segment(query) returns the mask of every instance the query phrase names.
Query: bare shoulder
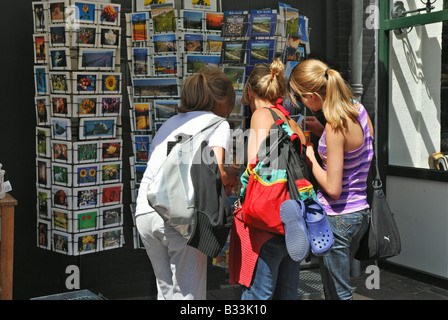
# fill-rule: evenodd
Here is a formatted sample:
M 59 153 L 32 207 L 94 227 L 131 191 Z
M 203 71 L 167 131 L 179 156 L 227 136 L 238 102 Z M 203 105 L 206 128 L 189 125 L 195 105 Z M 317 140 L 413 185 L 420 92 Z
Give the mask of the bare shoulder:
M 252 115 L 251 120 L 251 128 L 262 128 L 269 129 L 272 125 L 274 122 L 274 120 L 270 111 L 268 108 L 260 108 L 255 111 Z

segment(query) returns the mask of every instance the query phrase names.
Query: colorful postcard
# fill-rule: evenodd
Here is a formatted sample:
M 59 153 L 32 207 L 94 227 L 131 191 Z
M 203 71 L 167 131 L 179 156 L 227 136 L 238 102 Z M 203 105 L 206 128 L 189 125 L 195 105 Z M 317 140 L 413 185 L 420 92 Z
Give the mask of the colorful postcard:
M 177 37 L 175 33 L 167 33 L 163 34 L 156 34 L 153 36 L 154 48 L 154 52 L 157 54 L 164 53 L 168 53 L 172 54 L 177 52 Z
M 66 28 L 65 24 L 51 24 L 50 26 L 49 24 L 50 41 L 50 45 L 54 47 L 61 46 L 69 46 L 69 42 L 68 41 L 69 37 L 67 31 L 66 33 Z
M 222 63 L 225 64 L 229 63 L 232 64 L 244 64 L 244 60 L 246 53 L 246 41 L 240 40 L 236 40 L 234 41 L 224 41 L 223 46 L 222 59 Z
M 203 53 L 203 51 L 204 35 L 199 33 L 184 33 L 183 38 L 183 48 L 184 52 L 189 54 L 192 53 Z
M 176 55 L 165 55 L 161 56 L 154 56 L 153 59 L 153 64 L 152 64 L 154 72 L 154 76 L 178 76 L 179 74 L 179 67 L 178 56 Z
M 101 204 L 102 206 L 111 205 L 117 205 L 122 203 L 122 198 L 123 184 L 114 184 L 112 185 L 104 185 L 100 187 L 101 189 Z
M 51 219 L 50 212 L 52 200 L 51 190 L 37 187 L 37 208 L 38 216 L 41 218 L 47 219 Z
M 141 183 L 144 176 L 145 171 L 147 166 L 143 164 L 136 164 L 134 167 L 134 179 L 136 184 L 140 184 Z
M 137 78 L 133 79 L 134 89 L 134 97 L 145 98 L 163 98 L 176 97 L 180 96 L 180 84 L 178 78 Z
M 52 164 L 52 181 L 53 185 L 61 185 L 69 187 L 72 185 L 72 166 L 70 165 L 54 162 Z
M 91 164 L 75 165 L 73 169 L 73 186 L 78 187 L 90 186 L 95 185 L 99 183 L 98 170 L 98 165 L 93 163 Z
M 51 141 L 52 153 L 52 161 L 54 162 L 71 163 L 72 161 L 72 142 L 66 141 L 53 140 Z
M 264 40 L 247 40 L 247 64 L 270 63 L 272 60 L 274 55 L 275 45 L 275 40 L 271 39 Z
M 44 125 L 49 125 L 50 123 L 50 106 L 49 97 L 47 96 L 40 96 L 36 97 L 35 98 L 35 103 L 37 126 Z
M 77 23 L 94 24 L 96 21 L 96 4 L 92 2 L 82 1 L 74 1 L 73 5 L 75 6 L 75 13 L 74 22 Z
M 47 28 L 47 20 L 48 18 L 47 13 L 48 3 L 40 1 L 38 2 L 32 2 L 33 11 L 34 33 L 36 33 L 45 32 Z
M 150 135 L 134 135 L 133 138 L 133 149 L 135 157 L 135 162 L 138 163 L 147 163 L 148 161 L 148 156 L 149 150 L 152 140 L 152 136 Z
M 176 114 L 178 109 L 180 105 L 180 100 L 155 100 L 153 106 L 154 114 L 156 122 L 157 121 L 164 121 L 170 118 Z
M 132 36 L 132 40 L 137 42 L 140 41 L 147 41 L 148 39 L 148 28 L 149 16 L 149 12 L 140 12 L 136 13 L 131 13 L 131 22 Z
M 50 89 L 52 94 L 69 94 L 71 91 L 71 81 L 70 72 L 54 71 L 50 71 L 49 74 Z
M 166 4 L 159 4 L 151 6 L 151 10 L 153 25 L 153 29 L 155 33 L 162 32 L 173 32 L 177 30 L 177 11 L 174 7 L 174 4 L 164 3 Z
M 246 36 L 248 24 L 248 11 L 224 11 L 223 21 L 222 32 L 223 37 L 242 37 Z
M 227 75 L 231 80 L 235 90 L 242 90 L 244 86 L 245 74 L 245 67 L 243 66 L 223 66 L 222 69 L 223 73 Z
M 118 139 L 114 140 L 102 140 L 100 143 L 100 148 L 99 153 L 100 161 L 114 161 L 121 160 L 123 143 L 122 139 Z
M 174 0 L 133 0 L 135 1 L 134 6 L 134 11 L 148 11 L 150 10 L 152 5 L 159 4 L 165 4 L 167 3 L 174 4 Z
M 73 210 L 80 210 L 97 207 L 99 206 L 99 199 L 100 195 L 98 186 L 90 186 L 92 187 L 75 188 L 73 191 Z
M 249 37 L 273 37 L 275 33 L 276 28 L 277 14 L 277 10 L 251 10 L 250 15 L 248 33 Z
M 221 54 L 223 46 L 223 40 L 221 36 L 219 35 L 207 34 L 206 37 L 206 46 L 204 52 L 207 53 L 217 54 Z
M 86 232 L 88 233 L 75 234 L 74 237 L 74 255 L 81 255 L 98 252 L 99 250 L 99 233 L 97 232 Z
M 73 228 L 73 224 L 72 211 L 55 208 L 53 208 L 52 211 L 52 225 L 53 229 L 60 231 L 68 232 L 72 232 Z
M 61 48 L 57 47 L 59 48 L 50 48 L 49 51 L 50 69 L 53 70 L 71 70 L 71 62 L 70 49 L 68 48 Z
M 47 158 L 51 157 L 50 142 L 51 137 L 51 133 L 49 128 L 41 127 L 36 127 L 36 155 L 39 157 Z
M 204 12 L 202 11 L 184 10 L 180 10 L 181 17 L 180 19 L 181 25 L 181 29 L 184 30 L 188 30 L 201 31 L 203 30 Z
M 98 222 L 99 218 L 99 210 L 94 208 L 90 209 L 73 212 L 73 231 L 76 232 L 81 232 L 93 230 L 97 229 L 99 224 Z
M 220 55 L 203 55 L 187 54 L 185 57 L 186 61 L 185 66 L 185 71 L 184 75 L 189 75 L 198 73 L 202 68 L 218 68 L 220 63 L 221 57 Z
M 51 114 L 52 116 L 67 117 L 71 117 L 72 113 L 72 109 L 71 96 L 69 95 L 53 94 L 50 96 L 51 104 Z
M 230 115 L 231 117 L 235 117 L 240 118 L 243 116 L 243 106 L 241 102 L 242 96 L 242 91 L 235 91 L 236 96 L 235 99 L 235 104 Z
M 149 48 L 145 47 L 133 47 L 132 50 L 132 72 L 133 76 L 146 76 L 150 75 L 150 55 Z
M 97 92 L 98 78 L 98 74 L 97 73 L 89 72 L 74 72 L 73 75 L 73 93 L 78 94 L 96 94 Z
M 99 93 L 108 94 L 121 94 L 122 74 L 120 73 L 101 73 L 100 76 L 101 85 L 99 87 Z
M 183 7 L 186 9 L 194 9 L 206 11 L 218 11 L 217 0 L 183 0 Z
M 90 117 L 95 116 L 98 114 L 99 104 L 99 97 L 95 95 L 96 96 L 86 95 L 74 95 L 73 108 L 73 116 L 76 117 Z
M 38 247 L 44 249 L 51 250 L 51 230 L 52 230 L 51 226 L 51 222 L 46 220 L 38 219 L 37 224 L 37 230 L 38 228 L 37 237 L 37 241 Z
M 53 230 L 52 233 L 52 240 L 53 250 L 56 252 L 68 255 L 72 255 L 73 253 L 73 249 L 72 251 L 73 244 L 72 235 L 64 232 Z
M 109 162 L 101 163 L 100 166 L 100 183 L 104 184 L 111 183 L 117 183 L 122 181 L 122 163 L 121 161 L 119 162 Z
M 49 13 L 50 23 L 64 23 L 65 21 L 65 12 L 67 5 L 67 1 L 63 1 L 60 0 L 56 1 L 49 1 Z
M 100 208 L 100 228 L 107 228 L 111 227 L 120 226 L 123 224 L 123 205 L 118 205 L 116 206 L 115 206 Z
M 99 3 L 98 6 L 98 17 L 97 19 L 98 23 L 105 25 L 109 25 L 118 26 L 120 23 L 121 4 L 112 3 L 108 4 L 104 3 Z
M 84 163 L 95 162 L 98 160 L 99 152 L 99 142 L 97 141 L 93 141 L 89 142 L 74 142 L 73 145 L 73 159 L 75 164 L 80 163 Z
M 71 123 L 70 119 L 66 118 L 61 118 L 51 117 L 50 122 L 51 122 L 52 134 L 52 139 L 67 140 L 71 140 Z
M 121 39 L 121 28 L 119 27 L 99 27 L 99 47 L 110 48 L 118 48 L 120 47 Z
M 151 119 L 150 108 L 151 110 L 151 103 L 149 102 L 143 102 L 141 103 L 134 103 L 134 109 L 133 107 L 134 113 L 133 117 L 134 121 L 134 131 L 150 131 L 152 130 Z
M 79 64 L 78 68 L 81 70 L 113 70 L 115 66 L 115 50 L 103 49 L 80 49 L 80 53 Z
M 80 119 L 79 130 L 79 135 L 80 139 L 89 139 L 110 138 L 114 138 L 116 134 L 116 129 L 117 117 L 97 117 L 95 118 L 84 118 Z
M 35 89 L 36 95 L 48 95 L 50 91 L 49 80 L 49 74 L 48 67 L 46 66 L 39 66 L 35 65 L 34 67 L 35 85 Z
M 47 54 L 48 56 L 47 48 L 47 44 L 48 42 L 46 33 L 42 33 L 40 34 L 33 34 L 34 52 L 34 63 L 39 64 L 43 64 L 47 63 Z
M 61 208 L 67 210 L 73 209 L 72 208 L 72 197 L 71 188 L 60 186 L 55 185 L 51 188 L 53 196 L 52 199 L 52 204 L 53 208 Z
M 72 45 L 76 47 L 76 46 L 81 47 L 96 47 L 97 43 L 97 38 L 98 30 L 96 26 L 86 25 L 81 25 L 75 30 L 73 30 L 72 35 Z
M 299 36 L 295 35 L 288 35 L 284 50 L 283 57 L 283 59 L 282 59 L 285 64 L 289 61 L 298 61 L 298 57 L 297 53 L 300 43 L 301 39 Z
M 299 27 L 298 29 L 299 21 L 299 11 L 297 8 L 287 7 L 286 10 L 285 21 L 286 27 L 285 29 L 286 35 L 292 34 L 293 35 L 298 35 Z
M 109 116 L 121 116 L 122 106 L 122 96 L 120 95 L 109 95 L 105 96 L 99 96 L 98 98 L 99 104 L 98 108 L 99 114 L 97 115 L 106 117 Z
M 222 31 L 222 27 L 224 15 L 222 12 L 205 12 L 205 30 L 209 32 L 220 32 Z
M 108 229 L 101 232 L 101 250 L 108 250 L 122 247 L 124 242 L 123 229 L 121 226 L 120 228 Z

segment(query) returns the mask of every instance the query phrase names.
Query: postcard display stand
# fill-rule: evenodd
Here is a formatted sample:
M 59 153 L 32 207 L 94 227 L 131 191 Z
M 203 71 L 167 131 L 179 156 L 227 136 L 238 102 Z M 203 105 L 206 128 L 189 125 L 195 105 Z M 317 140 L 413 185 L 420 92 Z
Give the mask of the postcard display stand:
M 68 255 L 79 255 L 117 248 L 123 246 L 122 161 L 122 138 L 121 119 L 122 97 L 122 75 L 120 71 L 120 5 L 107 1 L 88 1 L 59 0 L 57 1 L 32 1 L 34 25 L 34 59 L 35 103 L 37 124 L 36 131 L 37 217 L 37 247 Z
M 157 1 L 133 0 L 133 11 L 126 15 L 126 32 L 128 61 L 132 86 L 127 88 L 129 97 L 131 134 L 134 154 L 130 159 L 131 167 L 131 211 L 135 212 L 135 200 L 138 194 L 139 185 L 145 170 L 152 138 L 164 121 L 176 114 L 176 107 L 180 106 L 180 91 L 184 80 L 189 76 L 195 74 L 203 67 L 219 67 L 232 81 L 237 94 L 235 106 L 229 118 L 233 139 L 233 164 L 242 164 L 243 151 L 237 148 L 244 145 L 235 142 L 242 134 L 248 114 L 247 106 L 241 104 L 242 90 L 246 80 L 255 64 L 262 62 L 271 62 L 274 57 L 279 57 L 285 62 L 288 72 L 309 53 L 307 18 L 299 15 L 298 10 L 282 3 L 277 10 L 230 11 L 222 12 L 220 1 L 176 0 L 166 0 L 164 4 L 151 4 Z M 136 228 L 134 226 L 134 248 L 142 248 Z M 240 189 L 228 190 L 228 196 L 238 196 Z

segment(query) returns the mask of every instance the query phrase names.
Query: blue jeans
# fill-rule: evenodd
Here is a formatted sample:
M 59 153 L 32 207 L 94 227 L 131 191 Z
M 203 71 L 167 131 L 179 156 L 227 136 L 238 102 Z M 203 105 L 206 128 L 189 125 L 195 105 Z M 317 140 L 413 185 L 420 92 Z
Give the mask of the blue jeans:
M 299 276 L 300 268 L 300 263 L 292 260 L 287 251 L 284 236 L 277 235 L 266 242 L 262 246 L 254 272 L 251 288 L 242 286 L 242 295 L 241 300 L 269 300 L 273 299 L 284 300 L 296 300 L 298 295 Z
M 353 297 L 350 280 L 350 270 L 351 262 L 359 246 L 359 242 L 366 231 L 370 221 L 370 210 L 366 209 L 358 212 L 334 216 L 327 216 L 327 220 L 333 232 L 334 238 L 334 243 L 331 251 L 324 256 L 319 258 L 320 268 L 325 296 L 326 300 L 351 300 Z

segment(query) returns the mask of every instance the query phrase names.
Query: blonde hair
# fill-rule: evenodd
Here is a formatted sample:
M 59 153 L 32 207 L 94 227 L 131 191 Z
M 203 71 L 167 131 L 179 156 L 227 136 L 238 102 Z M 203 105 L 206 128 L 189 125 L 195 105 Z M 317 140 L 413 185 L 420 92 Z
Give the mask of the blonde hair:
M 359 115 L 358 109 L 355 104 L 355 99 L 345 81 L 337 70 L 331 69 L 328 65 L 321 61 L 316 59 L 308 59 L 298 64 L 293 70 L 289 79 L 289 85 L 297 97 L 303 99 L 305 95 L 314 93 L 318 95 L 322 102 L 322 111 L 328 123 L 332 126 L 334 130 L 340 130 L 347 129 L 347 120 L 351 119 L 356 122 Z
M 252 71 L 244 87 L 242 97 L 242 103 L 247 105 L 250 104 L 249 94 L 248 92 L 249 88 L 262 99 L 266 99 L 275 105 L 278 98 L 283 98 L 286 94 L 290 94 L 287 91 L 284 72 L 285 70 L 284 64 L 278 59 L 273 59 L 272 64 L 263 63 L 257 64 Z
M 193 111 L 211 111 L 220 104 L 225 103 L 230 109 L 234 107 L 236 95 L 230 78 L 219 69 L 201 69 L 199 73 L 188 77 L 184 83 L 181 93 L 181 106 L 177 110 L 182 113 Z

